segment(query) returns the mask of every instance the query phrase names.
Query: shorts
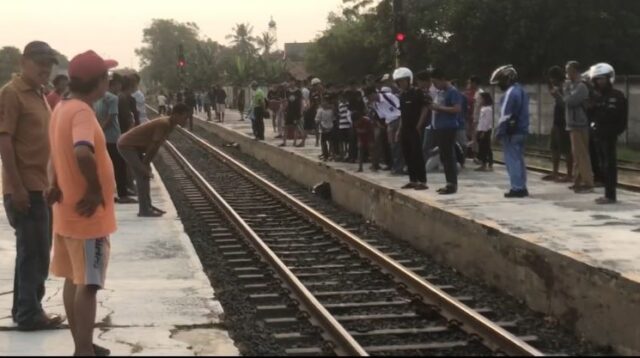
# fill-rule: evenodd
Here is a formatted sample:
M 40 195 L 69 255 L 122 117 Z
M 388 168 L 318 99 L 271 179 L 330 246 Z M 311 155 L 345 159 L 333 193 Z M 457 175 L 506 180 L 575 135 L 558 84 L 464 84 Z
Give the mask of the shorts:
M 55 234 L 53 244 L 53 256 L 51 262 L 51 272 L 54 276 L 71 280 L 75 285 L 98 286 L 101 290 L 105 288 L 106 273 L 110 254 L 110 242 L 109 238 L 92 239 L 86 240 L 68 238 Z
M 219 102 L 216 106 L 216 111 L 220 113 L 224 113 L 226 109 L 226 105 L 225 104 L 221 104 Z
M 571 154 L 571 140 L 569 131 L 559 127 L 553 126 L 551 131 L 550 138 L 550 149 L 552 153 L 557 153 L 567 155 L 567 156 Z

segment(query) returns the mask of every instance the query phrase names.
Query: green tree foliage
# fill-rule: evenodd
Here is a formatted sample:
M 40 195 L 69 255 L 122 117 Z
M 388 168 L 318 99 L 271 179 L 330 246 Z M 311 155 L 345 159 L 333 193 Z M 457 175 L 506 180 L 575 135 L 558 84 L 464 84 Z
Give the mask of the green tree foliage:
M 1 86 L 8 82 L 11 78 L 12 74 L 20 72 L 20 63 L 21 53 L 19 49 L 14 47 L 7 46 L 0 49 L 0 86 Z
M 478 73 L 486 79 L 496 66 L 508 63 L 515 64 L 526 81 L 539 79 L 548 67 L 574 59 L 588 65 L 601 61 L 611 62 L 620 73 L 640 73 L 640 64 L 637 60 L 640 40 L 640 2 L 632 0 L 545 0 L 525 1 L 503 0 L 404 0 L 408 24 L 407 51 L 407 65 L 416 70 L 423 69 L 430 64 L 444 69 L 456 78 Z M 352 74 L 389 72 L 393 67 L 393 32 L 391 0 L 344 0 L 346 7 L 341 16 L 331 15 L 329 28 L 317 39 L 306 60 L 312 72 L 318 69 L 330 78 L 344 78 Z M 366 58 L 374 51 L 366 46 L 375 46 L 379 52 L 375 59 Z M 346 48 L 345 44 L 356 44 L 352 52 Z M 353 67 L 353 63 L 359 63 L 359 69 Z
M 154 88 L 159 87 L 173 91 L 187 87 L 195 89 L 205 89 L 215 84 L 227 84 L 235 86 L 245 86 L 254 80 L 265 81 L 279 80 L 284 77 L 285 70 L 282 61 L 282 54 L 272 54 L 271 50 L 275 41 L 269 36 L 263 36 L 259 39 L 252 37 L 253 28 L 248 24 L 236 24 L 228 38 L 231 46 L 227 47 L 209 39 L 201 39 L 198 26 L 193 23 L 179 23 L 172 20 L 154 20 L 149 28 L 143 31 L 143 47 L 135 51 L 141 59 L 141 74 L 147 84 Z M 181 43 L 184 48 L 185 59 L 187 64 L 183 73 L 177 68 L 178 50 Z M 262 50 L 262 55 L 258 55 L 258 48 Z
M 263 56 L 266 56 L 270 54 L 272 50 L 276 43 L 276 39 L 268 32 L 263 32 L 261 36 L 257 38 L 256 39 L 257 48 L 261 51 Z

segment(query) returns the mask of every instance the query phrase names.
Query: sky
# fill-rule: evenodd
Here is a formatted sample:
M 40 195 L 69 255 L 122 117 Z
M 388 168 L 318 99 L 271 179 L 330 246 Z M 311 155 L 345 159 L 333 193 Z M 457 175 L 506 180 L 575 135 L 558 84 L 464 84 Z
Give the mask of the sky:
M 339 10 L 343 0 L 101 0 L 20 0 L 4 2 L 0 14 L 0 46 L 14 46 L 21 49 L 32 40 L 44 40 L 70 59 L 77 54 L 92 48 L 102 56 L 117 60 L 121 67 L 139 68 L 139 61 L 134 52 L 135 48 L 142 47 L 142 31 L 155 18 L 174 19 L 180 22 L 194 21 L 200 28 L 202 36 L 224 44 L 229 43 L 225 38 L 236 23 L 247 22 L 254 26 L 254 36 L 267 30 L 271 15 L 277 23 L 279 48 L 286 42 L 306 42 L 314 39 L 327 25 L 328 12 Z

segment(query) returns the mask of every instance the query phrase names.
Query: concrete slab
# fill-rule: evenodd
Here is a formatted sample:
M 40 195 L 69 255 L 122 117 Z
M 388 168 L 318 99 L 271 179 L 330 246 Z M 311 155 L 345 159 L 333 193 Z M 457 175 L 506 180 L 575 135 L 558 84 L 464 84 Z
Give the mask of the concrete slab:
M 207 354 L 218 355 L 240 355 L 226 331 L 220 328 L 220 318 L 223 312 L 207 277 L 177 215 L 166 189 L 159 179 L 153 179 L 152 184 L 152 195 L 157 206 L 165 209 L 168 213 L 163 219 L 141 219 L 137 218 L 137 205 L 117 205 L 119 230 L 112 238 L 112 256 L 109 267 L 106 290 L 99 293 L 98 321 L 100 329 L 96 331 L 96 342 L 111 349 L 114 355 L 175 356 Z M 0 205 L 0 256 L 4 258 L 0 263 L 0 356 L 25 355 L 69 355 L 73 353 L 73 343 L 67 328 L 49 332 L 23 333 L 17 332 L 10 316 L 12 301 L 13 270 L 15 251 L 13 231 L 7 223 L 2 205 Z M 47 283 L 47 295 L 43 303 L 47 312 L 63 314 L 62 295 L 62 280 L 51 278 Z
M 242 151 L 264 161 L 290 178 L 309 187 L 323 181 L 331 182 L 334 201 L 353 212 L 359 213 L 442 262 L 526 301 L 532 308 L 560 318 L 562 322 L 596 343 L 613 345 L 621 354 L 640 353 L 640 267 L 640 194 L 620 191 L 620 205 L 605 207 L 595 205 L 594 200 L 603 193 L 578 196 L 569 191 L 566 185 L 543 182 L 539 174 L 531 173 L 529 187 L 533 197 L 525 200 L 505 200 L 502 194 L 510 188 L 505 170 L 499 166 L 494 173 L 478 173 L 467 169 L 460 174 L 460 194 L 450 197 L 439 197 L 434 190 L 445 185 L 444 173 L 429 173 L 430 192 L 403 191 L 399 189 L 408 179 L 390 176 L 388 172 L 370 173 L 355 173 L 356 165 L 341 163 L 323 163 L 318 160 L 320 149 L 314 146 L 315 138 L 309 138 L 306 148 L 278 148 L 270 123 L 267 127 L 267 141 L 260 143 L 253 140 L 249 121 L 239 121 L 238 113 L 228 113 L 225 124 L 211 124 L 204 126 L 225 140 L 238 143 Z

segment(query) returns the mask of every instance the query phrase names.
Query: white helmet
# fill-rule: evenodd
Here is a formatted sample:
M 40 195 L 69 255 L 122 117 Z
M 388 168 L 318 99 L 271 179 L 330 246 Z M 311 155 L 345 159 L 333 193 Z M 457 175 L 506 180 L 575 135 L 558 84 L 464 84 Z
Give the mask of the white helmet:
M 311 85 L 313 85 L 311 86 L 320 84 L 323 82 L 318 78 L 314 78 L 311 81 Z
M 490 84 L 495 85 L 499 84 L 500 80 L 505 78 L 511 81 L 511 82 L 515 82 L 518 78 L 518 74 L 515 68 L 511 65 L 506 65 L 500 67 L 494 71 L 492 75 L 490 80 Z
M 409 79 L 411 84 L 413 83 L 413 72 L 409 69 L 405 67 L 401 67 L 401 68 L 396 69 L 393 74 L 393 80 L 396 81 L 407 78 Z
M 589 71 L 589 76 L 592 80 L 598 77 L 608 77 L 612 85 L 615 83 L 615 70 L 610 64 L 606 63 L 599 63 L 591 67 Z

